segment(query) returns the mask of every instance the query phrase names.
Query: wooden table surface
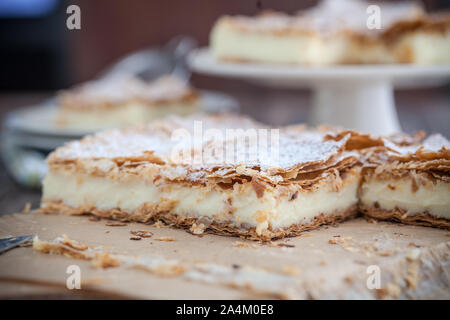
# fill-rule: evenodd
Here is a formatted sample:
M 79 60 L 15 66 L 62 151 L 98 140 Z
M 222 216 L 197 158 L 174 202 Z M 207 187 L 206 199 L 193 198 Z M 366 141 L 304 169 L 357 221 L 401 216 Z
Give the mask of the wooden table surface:
M 283 125 L 302 122 L 306 121 L 311 103 L 311 93 L 306 90 L 289 90 L 273 89 L 255 86 L 244 82 L 227 80 L 220 80 L 197 76 L 192 80 L 197 87 L 213 90 L 219 90 L 234 96 L 239 102 L 241 106 L 241 112 L 249 115 L 260 121 L 276 125 Z M 441 87 L 416 90 L 402 90 L 395 93 L 397 108 L 401 124 L 404 131 L 409 133 L 419 130 L 424 130 L 428 133 L 439 132 L 450 138 L 450 85 Z M 23 188 L 14 182 L 1 163 L 0 168 L 0 215 L 21 211 L 28 201 L 34 209 L 39 205 L 40 191 Z M 23 106 L 37 103 L 51 96 L 52 92 L 37 92 L 33 93 L 0 93 L 0 119 L 7 112 Z

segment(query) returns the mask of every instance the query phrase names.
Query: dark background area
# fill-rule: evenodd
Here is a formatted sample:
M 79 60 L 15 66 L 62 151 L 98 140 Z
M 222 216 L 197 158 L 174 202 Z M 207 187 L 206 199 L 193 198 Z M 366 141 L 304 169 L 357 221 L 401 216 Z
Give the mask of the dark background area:
M 54 90 L 63 88 L 91 79 L 113 63 L 128 53 L 147 47 L 161 46 L 174 37 L 180 35 L 188 35 L 194 37 L 201 47 L 207 45 L 210 29 L 216 19 L 222 14 L 241 14 L 252 15 L 264 10 L 272 9 L 292 13 L 316 5 L 318 0 L 232 0 L 228 1 L 212 0 L 80 0 L 76 1 L 48 0 L 1 0 L 7 2 L 20 1 L 41 3 L 49 2 L 54 4 L 49 12 L 39 17 L 0 17 L 0 115 L 6 111 L 28 103 L 35 103 L 53 94 Z M 255 86 L 241 81 L 202 76 L 194 73 L 192 83 L 199 88 L 225 91 L 236 96 L 241 103 L 243 111 L 261 120 L 277 125 L 305 121 L 310 103 L 310 95 L 308 90 L 273 89 Z M 449 86 L 437 88 L 417 91 L 405 90 L 398 92 L 397 103 L 400 113 L 403 106 L 412 102 L 407 113 L 420 111 L 420 106 L 430 108 L 430 104 L 441 104 L 448 101 Z M 72 4 L 77 4 L 81 10 L 81 30 L 70 30 L 66 29 L 67 7 Z M 420 129 L 435 130 L 425 114 L 413 123 L 401 115 L 402 126 L 408 132 Z M 423 5 L 430 12 L 450 8 L 450 0 L 423 0 Z M 450 129 L 438 125 L 437 129 L 448 135 Z M 433 101 L 438 94 L 438 103 Z M 391 0 L 385 2 L 400 2 Z
M 54 95 L 56 90 L 91 79 L 122 56 L 138 49 L 163 45 L 175 36 L 186 35 L 194 37 L 201 47 L 207 45 L 210 28 L 219 16 L 225 14 L 242 14 L 253 15 L 264 9 L 273 9 L 292 13 L 316 4 L 315 0 L 234 0 L 230 1 L 218 0 L 89 0 L 69 1 L 47 0 L 55 3 L 47 13 L 35 17 L 6 16 L 0 12 L 0 119 L 8 111 L 39 102 Z M 202 76 L 195 74 L 191 80 L 196 87 L 222 91 L 232 95 L 240 102 L 242 112 L 250 115 L 261 121 L 277 125 L 306 121 L 312 96 L 308 90 L 275 89 L 256 86 L 242 81 Z M 429 133 L 440 132 L 450 138 L 450 85 L 445 85 L 441 87 L 396 91 L 396 102 L 402 127 L 407 133 L 422 129 Z M 36 207 L 40 196 L 38 191 L 25 190 L 14 183 L 0 165 L 0 213 L 9 213 L 22 209 L 28 200 Z M 67 7 L 71 4 L 77 4 L 81 9 L 81 30 L 70 30 L 66 29 Z M 450 0 L 424 0 L 427 11 L 433 11 L 450 8 Z
M 57 0 L 44 0 L 54 4 L 48 13 L 35 17 L 0 17 L 0 90 L 45 90 L 58 89 L 87 80 L 95 76 L 106 67 L 127 53 L 146 47 L 158 46 L 164 44 L 177 35 L 189 35 L 195 38 L 201 46 L 207 45 L 210 28 L 219 16 L 225 14 L 237 14 L 254 15 L 262 10 L 271 9 L 292 13 L 315 5 L 317 0 L 233 0 L 229 1 L 209 0 L 92 0 L 65 1 Z M 81 10 L 81 30 L 68 30 L 65 23 L 67 17 L 66 8 L 71 4 L 77 4 Z M 426 0 L 422 2 L 429 12 L 450 7 L 450 0 Z M 34 6 L 42 0 L 27 0 Z

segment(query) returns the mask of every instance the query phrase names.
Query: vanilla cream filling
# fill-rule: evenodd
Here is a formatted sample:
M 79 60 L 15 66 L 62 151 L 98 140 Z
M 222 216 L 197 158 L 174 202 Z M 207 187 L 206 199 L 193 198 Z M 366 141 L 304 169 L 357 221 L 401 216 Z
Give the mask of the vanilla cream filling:
M 417 178 L 414 186 L 412 178 L 406 178 L 396 179 L 378 180 L 373 178 L 363 184 L 361 188 L 360 196 L 360 200 L 362 204 L 369 207 L 373 207 L 376 202 L 381 209 L 390 210 L 397 208 L 403 209 L 413 214 L 427 212 L 432 215 L 438 216 L 450 219 L 450 184 L 436 179 L 435 183 L 429 181 L 423 184 Z
M 56 123 L 61 126 L 80 129 L 93 130 L 98 130 L 129 126 L 148 123 L 153 120 L 161 118 L 171 114 L 182 116 L 190 115 L 198 111 L 198 107 L 197 103 L 184 103 L 180 102 L 169 103 L 159 106 L 154 106 L 142 103 L 133 102 L 109 108 L 95 108 L 84 110 L 80 110 L 65 108 L 60 109 L 56 117 Z
M 402 56 L 402 52 L 409 52 L 411 62 L 424 65 L 431 64 L 450 64 L 450 29 L 444 34 L 423 33 L 419 32 L 406 36 L 396 45 L 395 52 L 398 56 Z
M 323 180 L 315 191 L 306 191 L 296 187 L 289 187 L 289 192 L 282 191 L 283 187 L 265 189 L 263 196 L 259 198 L 250 183 L 242 184 L 235 184 L 231 189 L 223 189 L 217 186 L 190 185 L 179 183 L 156 185 L 141 178 L 133 176 L 117 179 L 101 177 L 78 173 L 74 174 L 66 171 L 51 171 L 46 177 L 43 183 L 43 208 L 50 201 L 62 201 L 65 205 L 75 208 L 84 207 L 88 208 L 93 207 L 100 210 L 109 210 L 118 208 L 129 213 L 136 212 L 143 204 L 171 204 L 170 212 L 177 215 L 191 217 L 208 217 L 217 222 L 231 222 L 240 227 L 254 226 L 259 234 L 270 226 L 274 229 L 286 227 L 296 224 L 309 222 L 312 218 L 322 214 L 332 214 L 338 211 L 345 211 L 357 203 L 358 174 L 347 174 L 341 186 L 336 190 L 330 178 Z M 359 172 L 357 167 L 354 172 Z

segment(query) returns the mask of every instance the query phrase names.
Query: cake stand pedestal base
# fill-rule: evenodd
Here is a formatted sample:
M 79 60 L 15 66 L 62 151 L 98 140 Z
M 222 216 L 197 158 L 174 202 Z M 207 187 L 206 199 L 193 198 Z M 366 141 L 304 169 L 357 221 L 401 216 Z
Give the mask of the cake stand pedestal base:
M 346 82 L 329 84 L 322 83 L 314 88 L 313 104 L 313 108 L 310 115 L 309 123 L 313 125 L 327 124 L 341 126 L 374 134 L 391 134 L 401 132 L 401 129 L 395 108 L 392 85 L 386 81 L 368 81 Z

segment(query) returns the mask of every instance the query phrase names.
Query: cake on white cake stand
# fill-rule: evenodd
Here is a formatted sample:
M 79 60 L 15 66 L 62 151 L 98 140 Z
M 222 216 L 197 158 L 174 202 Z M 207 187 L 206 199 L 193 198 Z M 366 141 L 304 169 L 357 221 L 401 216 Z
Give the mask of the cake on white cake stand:
M 400 132 L 401 130 L 396 111 L 393 93 L 394 86 L 411 88 L 426 85 L 442 83 L 450 78 L 450 65 L 429 66 L 407 65 L 351 65 L 316 67 L 254 63 L 236 63 L 217 61 L 207 47 L 193 51 L 188 58 L 188 63 L 194 71 L 205 74 L 224 77 L 245 79 L 249 81 L 271 86 L 298 88 L 311 88 L 314 92 L 314 103 L 309 121 L 311 125 L 324 124 L 337 125 L 375 134 L 390 134 Z

